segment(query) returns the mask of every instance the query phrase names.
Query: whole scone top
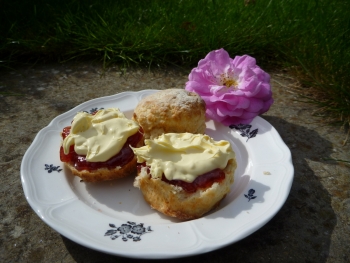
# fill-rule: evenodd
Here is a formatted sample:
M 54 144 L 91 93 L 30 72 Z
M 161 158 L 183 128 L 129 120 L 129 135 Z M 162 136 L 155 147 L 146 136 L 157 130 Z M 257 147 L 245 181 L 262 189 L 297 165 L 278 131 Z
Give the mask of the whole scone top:
M 145 139 L 155 138 L 164 133 L 183 133 L 181 132 L 198 133 L 203 134 L 206 128 L 205 121 L 205 114 L 206 106 L 204 101 L 200 96 L 195 93 L 187 91 L 183 89 L 168 89 L 159 91 L 147 96 L 140 101 L 134 111 L 133 118 L 143 128 Z

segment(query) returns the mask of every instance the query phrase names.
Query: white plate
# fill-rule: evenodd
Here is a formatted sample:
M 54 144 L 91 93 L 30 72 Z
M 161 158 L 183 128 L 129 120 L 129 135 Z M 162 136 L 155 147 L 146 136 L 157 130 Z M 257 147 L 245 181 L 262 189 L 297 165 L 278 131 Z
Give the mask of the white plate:
M 292 164 L 290 151 L 272 126 L 262 118 L 256 117 L 249 127 L 240 130 L 231 129 L 213 121 L 207 121 L 207 134 L 217 140 L 222 139 L 230 141 L 236 154 L 238 165 L 231 191 L 221 203 L 219 208 L 199 219 L 185 222 L 181 222 L 163 215 L 152 209 L 145 203 L 139 189 L 133 187 L 133 178 L 128 178 L 117 181 L 94 184 L 87 184 L 72 176 L 59 159 L 60 135 L 61 129 L 68 125 L 78 111 L 90 111 L 95 108 L 119 107 L 130 119 L 134 108 L 142 98 L 156 91 L 154 90 L 145 90 L 138 92 L 127 92 L 88 101 L 57 117 L 46 127 L 39 132 L 25 154 L 21 166 L 21 179 L 25 195 L 32 208 L 45 223 L 64 236 L 79 244 L 105 253 L 135 258 L 172 258 L 198 254 L 214 250 L 243 239 L 263 226 L 279 211 L 289 194 L 293 179 L 294 169 Z M 250 138 L 242 136 L 243 131 L 251 135 L 257 135 Z

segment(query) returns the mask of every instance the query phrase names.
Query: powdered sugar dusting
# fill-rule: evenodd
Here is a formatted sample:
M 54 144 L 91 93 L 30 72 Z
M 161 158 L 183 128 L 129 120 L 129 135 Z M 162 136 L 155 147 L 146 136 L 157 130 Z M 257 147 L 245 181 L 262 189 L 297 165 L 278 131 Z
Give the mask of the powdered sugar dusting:
M 156 99 L 160 104 L 165 103 L 170 106 L 169 102 L 171 101 L 171 105 L 173 105 L 173 107 L 182 108 L 187 108 L 192 107 L 193 103 L 201 103 L 201 100 L 204 105 L 204 102 L 200 96 L 195 93 L 187 91 L 183 89 L 177 89 L 173 88 L 175 89 L 169 89 L 160 91 L 150 95 L 145 98 L 151 100 Z

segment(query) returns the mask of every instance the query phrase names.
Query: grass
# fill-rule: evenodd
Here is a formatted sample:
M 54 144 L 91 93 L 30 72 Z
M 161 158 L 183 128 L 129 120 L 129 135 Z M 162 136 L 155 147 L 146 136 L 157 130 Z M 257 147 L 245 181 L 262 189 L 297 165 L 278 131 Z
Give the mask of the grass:
M 13 0 L 0 3 L 0 16 L 3 20 L 0 24 L 0 66 L 11 67 L 19 63 L 48 60 L 66 61 L 87 58 L 99 59 L 105 66 L 116 63 L 129 64 L 143 64 L 150 67 L 171 64 L 182 66 L 193 66 L 210 51 L 223 47 L 233 56 L 247 54 L 254 56 L 262 68 L 272 65 L 291 69 L 303 83 L 302 93 L 308 101 L 319 105 L 321 115 L 331 116 L 332 120 L 346 125 L 350 124 L 350 73 L 350 17 L 348 13 L 349 0 L 234 0 L 230 1 L 212 0 L 171 0 L 167 1 L 153 0 L 134 0 L 130 1 L 110 0 L 91 1 L 63 0 L 59 1 L 47 0 L 25 1 Z

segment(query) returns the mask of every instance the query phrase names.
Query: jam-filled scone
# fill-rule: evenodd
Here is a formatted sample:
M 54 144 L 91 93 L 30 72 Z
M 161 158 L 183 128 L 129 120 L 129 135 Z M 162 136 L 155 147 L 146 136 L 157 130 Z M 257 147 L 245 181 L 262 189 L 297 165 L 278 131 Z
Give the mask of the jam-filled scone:
M 61 134 L 63 140 L 60 149 L 60 160 L 64 162 L 74 175 L 81 177 L 84 181 L 89 182 L 106 181 L 124 177 L 134 173 L 136 175 L 136 158 L 131 147 L 138 147 L 143 145 L 143 134 L 138 124 L 134 121 L 126 118 L 124 114 L 117 108 L 101 109 L 92 115 L 86 112 L 79 112 L 74 118 L 70 126 L 64 128 Z
M 135 179 L 134 186 L 140 188 L 145 200 L 149 203 L 151 207 L 166 215 L 183 220 L 188 220 L 198 218 L 217 206 L 230 190 L 230 187 L 234 180 L 234 172 L 237 166 L 234 153 L 229 142 L 223 140 L 219 141 L 215 141 L 207 135 L 184 133 L 169 133 L 164 134 L 153 140 L 149 139 L 145 139 L 145 146 L 133 149 L 138 161 L 138 175 Z
M 206 106 L 204 101 L 198 94 L 181 89 L 166 89 L 152 94 L 145 97 L 139 102 L 134 111 L 133 118 L 143 129 L 145 139 L 155 138 L 164 133 L 181 133 L 185 132 L 192 133 L 204 133 L 206 128 L 205 117 Z

